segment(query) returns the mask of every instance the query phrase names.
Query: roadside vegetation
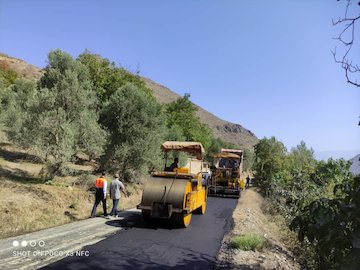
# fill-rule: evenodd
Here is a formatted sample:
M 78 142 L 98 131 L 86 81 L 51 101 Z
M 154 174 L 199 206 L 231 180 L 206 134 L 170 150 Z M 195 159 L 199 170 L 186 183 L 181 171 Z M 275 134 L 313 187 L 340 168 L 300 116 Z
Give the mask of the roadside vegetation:
M 240 249 L 246 251 L 252 250 L 253 251 L 257 250 L 260 251 L 263 249 L 266 244 L 267 239 L 263 236 L 258 234 L 244 234 L 246 235 L 235 236 L 230 242 L 230 246 L 233 248 Z
M 136 174 L 162 167 L 159 145 L 163 140 L 177 140 L 200 141 L 210 153 L 218 151 L 221 147 L 229 145 L 213 136 L 212 131 L 195 116 L 197 108 L 191 103 L 189 94 L 172 103 L 164 105 L 159 104 L 139 76 L 131 73 L 106 59 L 86 51 L 75 60 L 65 52 L 58 50 L 49 52 L 48 62 L 39 81 L 31 81 L 20 78 L 5 66 L 0 69 L 0 87 L 1 99 L 0 116 L 1 122 L 6 128 L 7 134 L 11 142 L 25 149 L 30 149 L 38 155 L 46 166 L 43 173 L 43 180 L 50 180 L 56 175 L 68 175 L 66 163 L 74 162 L 79 155 L 85 156 L 89 160 L 95 160 L 100 163 L 99 170 L 118 171 L 129 176 L 129 181 L 136 181 Z
M 255 158 L 253 168 L 255 172 L 255 185 L 259 187 L 263 196 L 267 198 L 266 210 L 274 215 L 280 214 L 284 217 L 289 228 L 297 233 L 300 244 L 295 243 L 293 247 L 303 265 L 311 269 L 358 269 L 360 262 L 360 211 L 360 179 L 353 176 L 349 171 L 350 163 L 342 159 L 336 160 L 319 161 L 315 160 L 313 150 L 306 147 L 304 141 L 288 152 L 284 144 L 273 137 L 269 139 L 264 138 L 255 145 Z
M 3 61 L 0 65 L 0 180 L 4 182 L 2 192 L 11 194 L 3 197 L 0 211 L 4 212 L 0 237 L 8 236 L 62 224 L 74 220 L 85 218 L 89 215 L 93 199 L 92 190 L 94 183 L 95 174 L 103 170 L 110 174 L 119 172 L 126 183 L 127 192 L 132 195 L 128 198 L 124 198 L 120 206 L 124 208 L 134 207 L 140 200 L 142 182 L 146 181 L 149 171 L 160 169 L 164 166 L 159 145 L 166 140 L 200 141 L 206 149 L 208 159 L 223 147 L 234 146 L 215 137 L 209 127 L 200 121 L 196 114 L 197 108 L 190 100 L 189 93 L 171 103 L 162 105 L 158 103 L 141 77 L 98 55 L 86 51 L 75 59 L 64 51 L 54 50 L 49 53 L 46 67 L 42 70 L 40 80 L 28 80 L 13 70 Z M 33 213 L 26 216 L 25 212 Z

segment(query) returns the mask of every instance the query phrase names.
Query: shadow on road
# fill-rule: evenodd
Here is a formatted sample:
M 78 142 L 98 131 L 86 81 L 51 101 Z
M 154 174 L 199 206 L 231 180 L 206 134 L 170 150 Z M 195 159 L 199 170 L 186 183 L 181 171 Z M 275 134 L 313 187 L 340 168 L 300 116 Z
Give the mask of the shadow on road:
M 112 220 L 106 222 L 105 224 L 111 226 L 117 227 L 121 227 L 125 229 L 136 228 L 152 229 L 153 230 L 162 229 L 171 230 L 176 229 L 180 229 L 178 228 L 177 228 L 167 220 L 158 220 L 155 222 L 150 224 L 146 224 L 143 219 L 142 216 L 141 212 L 135 211 L 127 211 L 119 214 L 120 219 Z
M 129 270 L 137 270 L 142 269 L 155 270 L 176 269 L 174 270 L 193 269 L 215 269 L 215 261 L 210 256 L 195 254 L 186 254 L 182 260 L 177 263 L 170 266 L 162 264 L 159 262 L 152 261 L 148 258 L 146 259 L 140 256 L 138 258 L 132 257 L 124 257 L 122 253 L 114 251 L 101 253 L 101 256 L 92 256 L 85 259 L 84 257 L 70 258 L 65 259 L 59 262 L 40 269 L 82 270 L 91 269 L 122 270 L 120 269 Z

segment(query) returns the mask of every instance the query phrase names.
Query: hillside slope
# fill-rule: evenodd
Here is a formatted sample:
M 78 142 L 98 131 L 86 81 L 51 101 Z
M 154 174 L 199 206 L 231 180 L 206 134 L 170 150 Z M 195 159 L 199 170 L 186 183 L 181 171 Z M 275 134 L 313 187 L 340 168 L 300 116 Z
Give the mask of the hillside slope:
M 27 79 L 38 79 L 40 78 L 42 74 L 41 69 L 25 62 L 24 61 L 7 55 L 2 53 L 0 53 L 0 67 L 4 68 L 8 68 L 16 72 L 18 75 Z
M 221 138 L 222 140 L 230 142 L 242 148 L 252 148 L 257 141 L 257 139 L 254 133 L 238 124 L 235 124 L 221 119 L 209 112 L 198 106 L 198 110 L 197 114 L 202 122 L 207 124 L 217 137 Z M 0 53 L 0 62 L 1 66 L 4 66 L 15 71 L 22 77 L 29 79 L 39 79 L 42 73 L 41 69 L 16 58 Z M 155 97 L 159 103 L 165 104 L 174 101 L 180 97 L 180 96 L 168 88 L 157 83 L 147 78 L 143 78 L 148 88 L 152 90 Z
M 238 124 L 235 124 L 221 119 L 209 112 L 200 107 L 195 104 L 198 109 L 197 113 L 202 122 L 207 124 L 210 128 L 214 132 L 215 136 L 239 146 L 239 147 L 252 148 L 257 141 L 258 140 L 254 133 Z M 181 97 L 177 94 L 168 88 L 157 83 L 147 78 L 143 78 L 148 88 L 152 90 L 155 97 L 160 103 L 164 104 L 172 102 Z

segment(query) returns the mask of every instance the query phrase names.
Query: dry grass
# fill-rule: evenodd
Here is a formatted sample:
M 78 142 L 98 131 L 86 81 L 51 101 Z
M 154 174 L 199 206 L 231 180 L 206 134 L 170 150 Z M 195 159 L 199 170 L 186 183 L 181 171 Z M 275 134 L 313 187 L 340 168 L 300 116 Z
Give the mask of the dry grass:
M 24 61 L 7 55 L 2 53 L 0 53 L 0 63 L 2 63 L 8 65 L 11 70 L 15 71 L 18 75 L 27 79 L 29 79 L 36 80 L 40 78 L 42 74 L 42 71 L 38 68 L 25 62 Z
M 94 193 L 76 187 L 39 184 L 28 184 L 18 183 L 1 178 L 0 179 L 2 187 L 0 191 L 0 238 L 8 237 L 60 225 L 74 221 L 84 219 L 89 217 L 94 201 Z M 130 187 L 135 191 L 128 197 L 120 200 L 119 210 L 129 209 L 135 207 L 141 200 L 141 186 Z M 113 203 L 108 198 L 107 203 L 108 212 L 110 212 Z M 102 215 L 102 207 L 98 206 L 98 213 Z
M 125 198 L 124 196 L 121 197 L 119 209 L 121 210 L 133 208 L 141 202 L 142 191 L 143 187 L 142 185 L 136 184 L 138 185 L 125 186 L 126 190 L 127 191 L 129 196 Z
M 14 173 L 16 173 L 17 170 L 23 171 L 28 175 L 31 177 L 37 177 L 40 173 L 43 167 L 44 166 L 40 164 L 36 164 L 24 161 L 16 162 L 10 162 L 1 157 L 0 158 L 0 165 L 1 167 L 9 170 Z
M 68 167 L 76 171 L 89 173 L 84 183 L 78 181 L 81 176 L 56 177 L 51 181 L 44 183 L 39 177 L 44 164 L 40 164 L 40 159 L 33 154 L 18 148 L 10 144 L 6 139 L 4 134 L 0 129 L 0 182 L 1 186 L 0 193 L 0 238 L 8 237 L 60 225 L 74 221 L 89 218 L 94 201 L 94 193 L 88 189 L 94 186 L 96 176 L 90 173 L 95 169 L 89 165 L 82 165 L 68 164 Z M 140 203 L 142 186 L 140 185 L 126 185 L 127 192 L 131 195 L 126 198 L 122 198 L 119 206 L 119 210 L 133 208 Z M 108 198 L 107 205 L 108 212 L 110 212 L 112 205 L 112 201 Z M 98 213 L 102 215 L 102 207 L 98 206 Z
M 89 216 L 90 211 L 92 204 L 92 196 L 87 192 L 79 189 L 68 187 L 64 187 L 50 186 L 42 184 L 34 184 L 32 185 L 13 182 L 3 179 L 0 179 L 2 187 L 0 191 L 0 223 L 0 238 L 7 237 L 51 227 L 72 221 L 85 218 Z M 75 208 L 70 208 L 71 205 L 75 205 Z

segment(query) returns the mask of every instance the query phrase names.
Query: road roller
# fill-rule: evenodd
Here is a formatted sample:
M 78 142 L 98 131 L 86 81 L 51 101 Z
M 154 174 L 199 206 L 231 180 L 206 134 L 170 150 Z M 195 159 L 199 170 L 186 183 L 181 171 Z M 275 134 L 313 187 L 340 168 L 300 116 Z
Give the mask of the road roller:
M 240 192 L 244 187 L 244 181 L 242 178 L 243 158 L 243 154 L 242 150 L 236 149 L 221 149 L 221 152 L 212 156 L 216 160 L 215 164 L 212 168 L 211 178 L 208 189 L 209 189 L 209 196 L 216 196 L 225 197 L 240 198 Z
M 163 171 L 156 171 L 151 173 L 151 177 L 146 183 L 143 191 L 141 203 L 136 207 L 142 210 L 142 215 L 146 224 L 153 224 L 160 220 L 168 220 L 174 227 L 188 227 L 191 220 L 192 214 L 204 214 L 206 209 L 207 189 L 206 185 L 203 185 L 202 178 L 204 149 L 201 143 L 197 142 L 188 142 L 168 141 L 161 144 L 161 149 L 165 154 L 165 167 Z M 186 153 L 186 164 L 183 168 L 173 164 L 167 166 L 168 153 L 170 150 L 175 157 L 177 152 L 182 152 Z

